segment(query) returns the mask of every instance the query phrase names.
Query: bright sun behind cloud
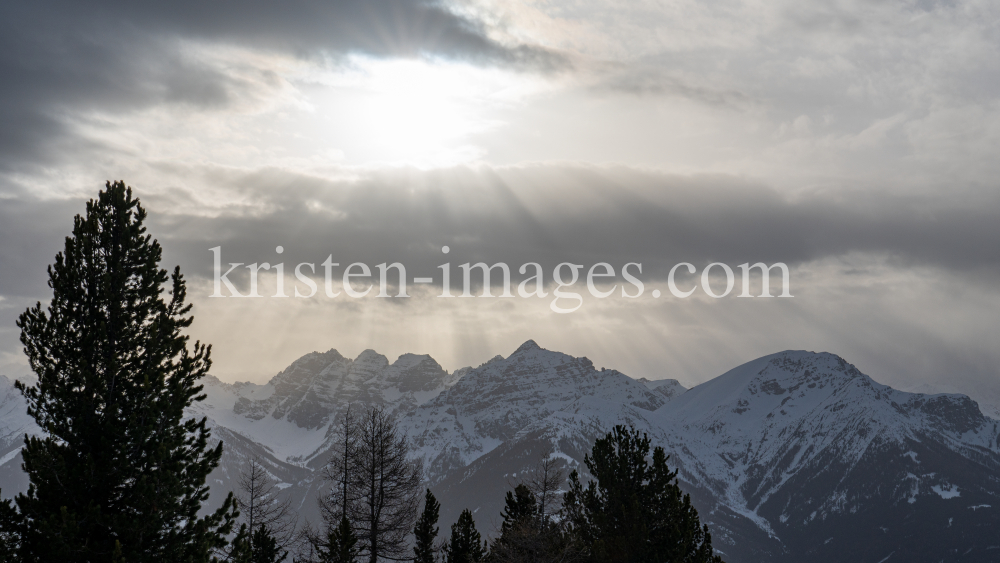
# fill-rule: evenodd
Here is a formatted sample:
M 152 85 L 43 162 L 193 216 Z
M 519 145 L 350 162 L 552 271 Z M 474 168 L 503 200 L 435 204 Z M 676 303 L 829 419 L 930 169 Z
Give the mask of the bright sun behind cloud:
M 310 102 L 328 130 L 325 135 L 339 145 L 349 163 L 385 162 L 423 167 L 447 166 L 479 159 L 485 156 L 485 150 L 476 143 L 475 136 L 496 130 L 504 125 L 503 112 L 541 88 L 541 80 L 502 70 L 478 68 L 458 63 L 418 60 L 382 60 L 354 58 L 349 68 L 314 78 L 323 85 L 322 91 L 310 96 Z

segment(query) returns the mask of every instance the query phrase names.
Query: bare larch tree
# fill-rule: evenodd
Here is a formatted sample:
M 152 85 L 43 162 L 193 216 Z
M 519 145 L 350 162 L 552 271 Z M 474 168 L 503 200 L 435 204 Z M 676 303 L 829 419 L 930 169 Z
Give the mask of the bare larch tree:
M 350 404 L 337 427 L 331 458 L 324 469 L 324 479 L 332 485 L 330 494 L 321 496 L 319 501 L 322 518 L 327 527 L 336 527 L 345 515 L 350 518 L 350 508 L 356 500 L 357 491 L 353 484 L 356 480 L 360 421 Z
M 380 557 L 401 558 L 406 555 L 408 546 L 407 537 L 416 519 L 422 476 L 422 466 L 419 461 L 409 459 L 409 449 L 406 437 L 400 433 L 391 415 L 380 408 L 372 408 L 362 420 L 358 437 L 358 461 L 355 485 L 358 491 L 358 499 L 353 505 L 352 516 L 362 548 L 370 563 L 376 563 Z
M 401 434 L 392 416 L 383 409 L 374 407 L 361 416 L 347 414 L 340 423 L 331 459 L 325 469 L 325 477 L 331 485 L 330 492 L 321 499 L 320 506 L 328 535 L 332 528 L 339 525 L 345 513 L 357 537 L 359 552 L 371 563 L 375 563 L 380 559 L 407 559 L 409 544 L 407 540 L 416 519 L 420 499 L 422 475 L 422 463 L 409 458 L 409 447 L 405 436 Z
M 281 498 L 279 489 L 273 478 L 262 463 L 260 457 L 254 456 L 247 461 L 239 476 L 239 491 L 235 496 L 241 516 L 251 537 L 261 526 L 266 526 L 276 541 L 280 549 L 287 550 L 295 544 L 297 521 L 288 498 Z
M 554 449 L 549 446 L 527 480 L 526 485 L 536 497 L 538 504 L 539 531 L 545 531 L 553 521 L 553 517 L 560 507 L 561 503 L 560 486 L 565 483 L 566 477 L 565 471 L 559 465 L 559 459 L 553 456 Z

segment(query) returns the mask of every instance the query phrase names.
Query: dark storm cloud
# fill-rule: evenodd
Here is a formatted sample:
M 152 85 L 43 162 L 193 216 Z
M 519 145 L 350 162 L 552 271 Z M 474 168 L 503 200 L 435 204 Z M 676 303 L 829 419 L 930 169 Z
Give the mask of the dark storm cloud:
M 354 53 L 386 57 L 437 56 L 481 63 L 545 69 L 562 65 L 559 55 L 531 46 L 503 46 L 488 38 L 479 25 L 432 3 L 401 0 L 273 1 L 253 0 L 237 2 L 78 2 L 72 1 L 4 2 L 0 10 L 0 169 L 22 169 L 57 158 L 61 152 L 85 149 L 68 132 L 67 121 L 89 110 L 109 110 L 118 113 L 167 103 L 209 108 L 226 105 L 238 94 L 246 95 L 254 85 L 234 78 L 204 62 L 185 56 L 180 47 L 182 40 L 235 45 L 303 57 L 326 57 Z
M 512 268 L 533 260 L 549 267 L 566 260 L 587 265 L 606 260 L 618 267 L 629 261 L 642 262 L 646 279 L 662 279 L 672 265 L 683 260 L 701 267 L 716 260 L 732 265 L 758 261 L 797 264 L 858 252 L 886 256 L 898 267 L 931 266 L 976 276 L 1000 270 L 1000 196 L 994 190 L 974 189 L 927 196 L 863 191 L 814 192 L 788 196 L 762 185 L 727 176 L 678 177 L 621 168 L 541 165 L 509 168 L 457 168 L 425 172 L 413 170 L 378 171 L 349 182 L 335 182 L 273 169 L 247 174 L 215 170 L 206 172 L 201 181 L 239 191 L 252 207 L 221 209 L 221 216 L 209 218 L 166 211 L 191 206 L 189 193 L 179 191 L 147 198 L 155 228 L 171 257 L 197 276 L 211 276 L 211 247 L 222 245 L 227 262 L 321 262 L 331 253 L 339 263 L 403 261 L 411 275 L 433 275 L 441 262 L 507 262 Z M 273 251 L 277 244 L 288 249 L 280 258 Z M 439 250 L 443 244 L 454 249 L 446 258 Z

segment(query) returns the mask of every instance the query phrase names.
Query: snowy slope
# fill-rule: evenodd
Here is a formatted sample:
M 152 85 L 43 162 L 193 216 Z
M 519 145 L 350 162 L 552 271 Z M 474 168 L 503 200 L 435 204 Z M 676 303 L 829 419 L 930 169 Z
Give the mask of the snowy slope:
M 964 455 L 997 453 L 998 422 L 982 415 L 973 401 L 962 395 L 925 395 L 904 393 L 876 383 L 836 355 L 801 352 L 786 352 L 758 359 L 688 391 L 655 414 L 655 422 L 675 444 L 678 457 L 693 480 L 719 485 L 732 499 L 745 499 L 749 511 L 763 504 L 792 477 L 804 470 L 813 470 L 828 454 L 835 453 L 839 464 L 849 470 L 874 446 L 931 438 Z M 817 510 L 838 510 L 836 502 L 822 503 Z
M 640 383 L 614 370 L 596 370 L 590 360 L 545 350 L 529 339 L 507 358 L 497 357 L 475 369 L 467 371 L 459 381 L 435 398 L 414 410 L 402 419 L 424 464 L 430 483 L 437 483 L 449 473 L 465 466 L 505 442 L 516 438 L 518 433 L 558 412 L 586 410 L 597 404 L 599 410 L 616 410 L 624 406 L 652 411 L 667 402 L 663 395 L 651 391 Z
M 429 356 L 405 354 L 390 364 L 385 356 L 367 349 L 354 360 L 344 358 L 335 349 L 324 353 L 314 352 L 300 358 L 265 385 L 245 383 L 225 384 L 214 378 L 205 381 L 207 400 L 193 407 L 193 411 L 207 416 L 218 424 L 257 442 L 282 461 L 303 465 L 322 460 L 330 439 L 328 431 L 332 423 L 345 413 L 350 404 L 358 408 L 380 406 L 399 416 L 412 410 L 425 401 L 436 396 L 454 381 L 454 376 L 449 374 Z
M 674 379 L 669 379 L 649 380 L 645 378 L 639 378 L 638 381 L 645 385 L 647 388 L 660 393 L 669 400 L 687 391 L 687 389 L 682 386 L 678 380 Z
M 26 477 L 20 468 L 22 461 L 20 452 L 26 434 L 38 435 L 39 429 L 34 420 L 26 414 L 26 405 L 19 392 L 14 387 L 14 382 L 5 376 L 0 375 L 0 491 L 4 497 L 11 497 L 14 493 L 26 490 L 28 485 Z
M 811 559 L 841 560 L 852 546 L 865 545 L 865 553 L 856 553 L 859 562 L 880 553 L 875 562 L 894 553 L 903 560 L 935 560 L 959 543 L 987 560 L 988 541 L 966 535 L 942 541 L 942 533 L 931 535 L 913 533 L 928 528 L 943 533 L 948 519 L 968 521 L 970 511 L 981 524 L 997 522 L 992 509 L 969 511 L 970 505 L 1000 506 L 1000 489 L 992 475 L 1000 466 L 997 421 L 984 416 L 973 401 L 964 395 L 926 395 L 901 392 L 878 384 L 836 355 L 785 351 L 750 362 L 686 392 L 660 409 L 652 419 L 686 482 L 710 496 L 710 510 L 718 512 L 720 528 L 746 529 L 744 518 L 783 546 L 769 546 L 776 558 L 783 551 L 792 561 L 808 552 Z

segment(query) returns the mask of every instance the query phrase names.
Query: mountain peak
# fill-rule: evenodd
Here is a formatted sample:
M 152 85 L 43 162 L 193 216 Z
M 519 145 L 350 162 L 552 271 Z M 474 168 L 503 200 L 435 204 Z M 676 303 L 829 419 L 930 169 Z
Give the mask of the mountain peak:
M 534 340 L 530 339 L 521 344 L 514 353 L 515 354 L 522 352 L 534 350 L 538 350 L 542 349 Z
M 384 367 L 389 365 L 388 359 L 383 355 L 371 349 L 366 349 L 360 353 L 354 361 L 355 364 L 365 365 L 366 364 L 375 364 Z
M 405 369 L 411 368 L 427 361 L 431 362 L 435 365 L 440 365 L 429 354 L 420 354 L 404 353 L 398 357 L 396 361 L 391 364 L 394 367 Z

